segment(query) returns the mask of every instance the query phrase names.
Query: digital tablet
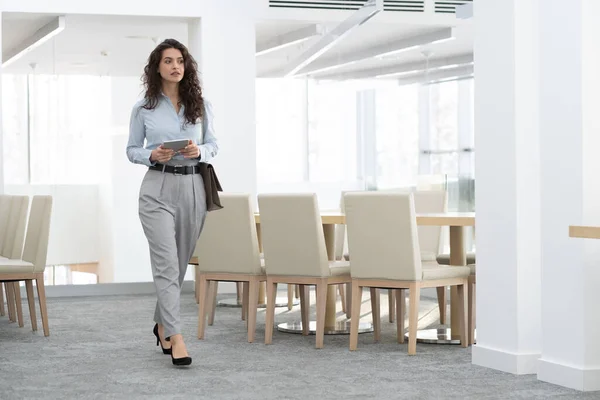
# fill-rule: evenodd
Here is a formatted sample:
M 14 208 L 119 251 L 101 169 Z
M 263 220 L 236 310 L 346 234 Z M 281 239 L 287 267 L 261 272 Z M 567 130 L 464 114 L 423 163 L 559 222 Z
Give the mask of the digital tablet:
M 182 149 L 186 147 L 188 145 L 189 141 L 188 139 L 177 139 L 179 140 L 175 140 L 165 141 L 163 144 L 163 148 L 170 149 L 177 151 Z

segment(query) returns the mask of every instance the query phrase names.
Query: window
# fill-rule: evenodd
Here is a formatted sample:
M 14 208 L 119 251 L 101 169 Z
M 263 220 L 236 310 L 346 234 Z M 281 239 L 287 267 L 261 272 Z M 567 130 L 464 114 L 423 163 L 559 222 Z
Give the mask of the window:
M 415 184 L 415 179 L 418 174 L 419 128 L 419 104 L 418 85 L 408 85 L 406 86 L 394 86 L 376 91 L 376 132 L 377 188 L 381 189 L 410 186 Z
M 332 207 L 339 202 L 340 190 L 378 189 L 418 186 L 422 179 L 434 179 L 447 185 L 450 194 L 449 205 L 452 209 L 462 208 L 461 204 L 473 204 L 473 162 L 474 158 L 473 109 L 473 78 L 426 84 L 399 85 L 391 80 L 328 81 L 285 79 L 257 79 L 257 129 L 258 175 L 259 189 L 267 191 L 308 191 L 317 193 L 321 207 Z
M 306 81 L 294 79 L 264 79 L 256 79 L 257 173 L 259 184 L 268 184 L 296 182 L 301 182 L 305 180 L 306 161 L 306 141 L 305 130 L 306 118 L 305 113 L 306 95 Z
M 28 164 L 28 132 L 27 75 L 16 75 L 2 74 L 3 140 L 3 155 L 2 160 L 4 164 L 4 180 L 5 184 L 10 185 L 27 184 L 29 179 Z
M 337 182 L 356 182 L 357 170 L 356 128 L 357 122 L 357 105 L 356 101 L 357 89 L 351 82 L 331 82 L 310 80 L 308 87 L 308 136 L 309 152 L 308 156 L 309 174 L 309 180 L 316 183 Z
M 30 122 L 30 137 L 31 183 L 44 184 L 96 184 L 103 164 L 102 153 L 95 150 L 100 142 L 107 140 L 110 123 L 111 88 L 109 78 L 104 77 L 71 75 L 65 76 L 41 75 L 29 75 Z

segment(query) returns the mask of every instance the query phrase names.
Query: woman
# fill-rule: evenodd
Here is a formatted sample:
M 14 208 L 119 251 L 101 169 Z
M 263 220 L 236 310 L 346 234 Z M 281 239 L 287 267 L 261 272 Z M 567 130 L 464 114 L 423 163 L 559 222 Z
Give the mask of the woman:
M 173 39 L 167 39 L 156 47 L 149 57 L 142 79 L 146 90 L 144 99 L 135 104 L 132 111 L 127 156 L 131 162 L 149 167 L 141 186 L 139 198 L 139 216 L 149 244 L 152 270 L 158 299 L 154 316 L 154 334 L 164 354 L 170 354 L 174 365 L 190 365 L 192 360 L 188 353 L 181 333 L 180 318 L 180 293 L 187 267 L 202 229 L 206 214 L 206 200 L 203 182 L 197 166 L 199 161 L 208 162 L 216 155 L 218 148 L 213 130 L 211 105 L 203 99 L 197 68 L 197 64 L 184 45 Z M 164 142 L 177 139 L 188 139 L 188 145 L 177 151 L 164 147 Z

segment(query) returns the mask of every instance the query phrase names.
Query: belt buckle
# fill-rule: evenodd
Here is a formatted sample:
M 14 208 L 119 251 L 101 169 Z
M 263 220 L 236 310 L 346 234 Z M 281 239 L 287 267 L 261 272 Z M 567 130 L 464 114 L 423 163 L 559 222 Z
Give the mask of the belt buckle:
M 178 172 L 179 168 L 181 168 L 184 166 L 182 165 L 176 165 L 174 166 L 174 170 L 173 174 L 176 175 L 180 176 L 183 175 L 181 172 Z

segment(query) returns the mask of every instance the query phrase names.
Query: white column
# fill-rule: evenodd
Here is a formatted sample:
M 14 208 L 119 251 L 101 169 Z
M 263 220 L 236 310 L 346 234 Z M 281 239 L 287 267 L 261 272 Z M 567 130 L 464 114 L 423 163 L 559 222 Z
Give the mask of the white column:
M 478 0 L 475 9 L 475 53 L 476 77 L 475 88 L 476 196 L 477 222 L 477 342 L 472 351 L 472 360 L 474 364 L 517 374 L 535 373 L 541 350 L 541 315 L 540 184 L 538 108 L 537 11 L 535 1 L 511 0 Z M 566 327 L 558 325 L 554 328 L 563 333 Z
M 600 96 L 600 50 L 597 39 L 600 35 L 600 3 L 596 0 L 570 0 L 565 10 L 563 1 L 545 0 L 540 6 L 540 84 L 541 178 L 542 200 L 541 206 L 542 224 L 542 356 L 539 364 L 538 379 L 579 390 L 600 390 L 600 289 L 600 240 L 568 238 L 568 225 L 585 224 L 600 225 L 600 155 Z
M 225 8 L 214 2 L 202 19 L 191 20 L 189 24 L 189 49 L 199 63 L 204 94 L 214 107 L 216 134 L 219 140 L 220 152 L 214 162 L 215 168 L 224 190 L 230 192 L 244 192 L 256 195 L 257 187 L 256 178 L 255 82 L 256 76 L 254 3 L 243 0 L 235 0 Z

